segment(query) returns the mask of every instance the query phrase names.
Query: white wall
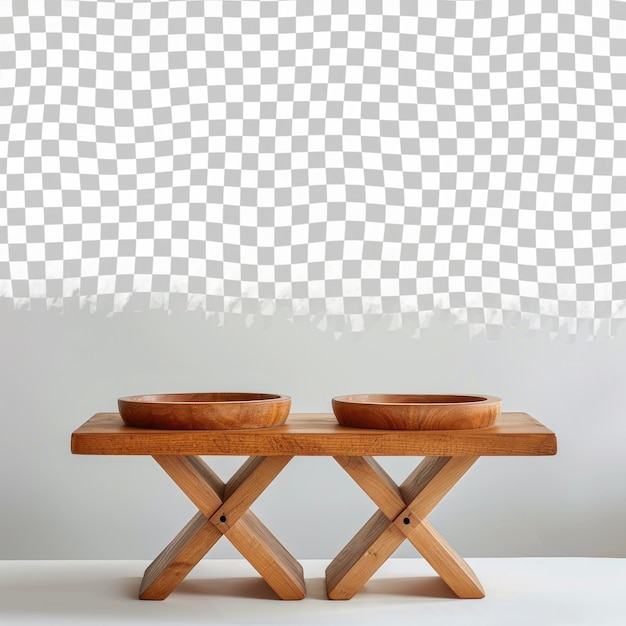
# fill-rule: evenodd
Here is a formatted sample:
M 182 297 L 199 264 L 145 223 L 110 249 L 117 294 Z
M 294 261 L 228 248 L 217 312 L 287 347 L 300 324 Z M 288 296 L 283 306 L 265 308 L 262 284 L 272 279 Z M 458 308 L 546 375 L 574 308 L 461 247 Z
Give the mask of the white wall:
M 503 397 L 503 410 L 525 410 L 556 431 L 560 447 L 557 457 L 482 458 L 430 517 L 464 556 L 532 555 L 626 556 L 626 425 L 623 400 L 625 335 L 585 342 L 507 327 L 498 340 L 469 339 L 466 329 L 439 320 L 417 340 L 404 331 L 391 332 L 375 327 L 362 334 L 339 337 L 315 329 L 308 321 L 277 318 L 258 322 L 248 328 L 241 317 L 228 317 L 223 327 L 197 313 L 127 312 L 108 317 L 79 310 L 63 313 L 14 311 L 7 300 L 0 302 L 2 432 L 0 442 L 0 558 L 153 558 L 195 511 L 180 491 L 149 457 L 71 456 L 70 433 L 94 413 L 115 410 L 118 396 L 154 392 L 229 390 L 258 390 L 292 395 L 294 412 L 329 412 L 331 396 L 354 392 L 447 392 L 488 393 Z M 292 461 L 252 508 L 297 558 L 332 558 L 374 510 L 374 505 L 330 458 L 299 458 Z M 383 459 L 390 473 L 400 479 L 415 466 L 414 458 Z M 225 478 L 238 467 L 239 459 L 218 458 L 213 465 Z M 237 555 L 225 540 L 210 555 L 221 557 Z M 414 555 L 411 546 L 402 546 L 400 555 Z

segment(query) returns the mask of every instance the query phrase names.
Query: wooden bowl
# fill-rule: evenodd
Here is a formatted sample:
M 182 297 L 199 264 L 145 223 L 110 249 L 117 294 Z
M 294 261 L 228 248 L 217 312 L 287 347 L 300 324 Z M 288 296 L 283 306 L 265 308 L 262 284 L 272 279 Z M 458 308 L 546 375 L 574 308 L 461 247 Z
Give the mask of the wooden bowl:
M 136 427 L 160 429 L 196 429 L 200 430 L 217 429 L 247 429 L 272 427 L 284 423 L 290 411 L 291 398 L 283 395 L 251 393 L 232 393 L 191 393 L 148 395 L 125 397 L 118 400 L 119 412 L 125 424 Z
M 344 426 L 375 429 L 419 430 L 438 430 L 469 429 L 487 427 L 494 424 L 500 412 L 501 406 L 501 398 L 479 395 L 434 395 L 396 394 L 362 394 L 336 397 L 332 399 L 333 411 L 339 423 Z

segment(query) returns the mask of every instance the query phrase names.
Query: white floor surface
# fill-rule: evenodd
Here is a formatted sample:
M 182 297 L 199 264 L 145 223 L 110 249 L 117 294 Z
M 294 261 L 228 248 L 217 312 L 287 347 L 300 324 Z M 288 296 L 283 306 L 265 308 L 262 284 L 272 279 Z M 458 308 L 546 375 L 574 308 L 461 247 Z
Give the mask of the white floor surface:
M 324 577 L 325 561 L 303 561 L 308 596 L 302 601 L 280 601 L 250 566 L 243 560 L 203 560 L 165 601 L 139 601 L 136 596 L 147 561 L 0 561 L 0 625 L 46 625 L 145 624 L 150 626 L 203 624 L 342 625 L 346 624 L 397 626 L 408 624 L 435 626 L 461 624 L 465 626 L 527 626 L 556 625 L 626 626 L 626 559 L 559 558 L 467 559 L 485 588 L 486 598 L 479 600 L 456 599 L 423 559 L 390 559 L 351 601 L 328 601 L 325 596 Z

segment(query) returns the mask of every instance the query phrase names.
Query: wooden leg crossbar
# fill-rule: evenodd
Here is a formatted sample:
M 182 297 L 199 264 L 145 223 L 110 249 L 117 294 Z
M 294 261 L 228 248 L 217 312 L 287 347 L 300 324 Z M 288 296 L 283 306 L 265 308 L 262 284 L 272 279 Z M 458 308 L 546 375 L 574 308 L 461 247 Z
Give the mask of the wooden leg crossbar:
M 158 463 L 197 507 L 199 511 L 146 570 L 140 589 L 139 598 L 147 600 L 164 600 L 224 534 L 250 563 L 282 600 L 303 599 L 306 593 L 302 567 L 296 560 L 248 508 L 293 457 L 289 456 L 250 457 L 226 484 L 198 456 L 153 456 Z
M 330 564 L 326 571 L 327 598 L 335 600 L 346 600 L 352 598 L 399 546 L 407 538 L 459 598 L 483 598 L 484 592 L 480 583 L 470 567 L 427 520 L 427 516 L 479 457 L 478 456 L 426 457 L 404 482 L 399 487 L 372 457 L 336 456 L 336 460 L 373 500 L 379 509 Z

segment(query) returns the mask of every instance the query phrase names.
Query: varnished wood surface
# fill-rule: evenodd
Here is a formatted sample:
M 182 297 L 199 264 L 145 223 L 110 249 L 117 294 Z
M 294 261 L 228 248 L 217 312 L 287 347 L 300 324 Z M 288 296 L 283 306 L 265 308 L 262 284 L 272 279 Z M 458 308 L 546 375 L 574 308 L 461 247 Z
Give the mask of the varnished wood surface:
M 222 533 L 199 511 L 183 529 L 157 557 L 146 570 L 140 587 L 139 598 L 143 600 L 164 600 L 180 583 L 206 554 L 209 549 L 222 537 Z
M 469 456 L 427 457 L 399 487 L 373 458 L 363 457 L 335 457 L 344 469 L 363 489 L 379 507 L 379 511 L 369 520 L 330 564 L 326 571 L 327 598 L 334 600 L 346 600 L 352 598 L 405 539 L 409 540 L 438 573 L 454 593 L 461 598 L 484 598 L 484 592 L 474 572 L 425 518 L 439 502 L 469 469 L 478 458 Z
M 175 430 L 198 430 L 257 428 L 273 427 L 284 423 L 289 413 L 291 405 L 291 398 L 283 395 L 250 393 L 183 393 L 136 396 L 131 396 L 117 399 L 121 418 L 128 426 Z
M 335 397 L 332 401 L 333 411 L 341 425 L 361 428 L 409 430 L 452 430 L 489 427 L 495 423 L 501 409 L 501 399 L 493 396 L 401 394 L 361 394 Z
M 282 600 L 300 600 L 306 595 L 302 567 L 286 549 L 248 508 L 260 494 L 272 481 L 289 461 L 291 457 L 265 457 L 249 459 L 226 485 L 199 457 L 167 455 L 155 456 L 155 460 L 199 509 L 197 514 L 146 570 L 140 591 L 140 598 L 146 600 L 163 600 L 170 594 L 221 536 L 225 535 L 258 572 Z
M 223 455 L 276 456 L 287 455 L 310 456 L 456 456 L 476 455 L 497 456 L 527 456 L 556 454 L 556 438 L 554 433 L 525 413 L 501 413 L 495 426 L 479 429 L 430 431 L 377 430 L 339 426 L 333 414 L 291 414 L 283 425 L 271 428 L 240 430 L 189 431 L 144 429 L 126 426 L 118 413 L 100 413 L 95 415 L 72 434 L 71 449 L 76 454 L 117 455 Z

